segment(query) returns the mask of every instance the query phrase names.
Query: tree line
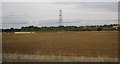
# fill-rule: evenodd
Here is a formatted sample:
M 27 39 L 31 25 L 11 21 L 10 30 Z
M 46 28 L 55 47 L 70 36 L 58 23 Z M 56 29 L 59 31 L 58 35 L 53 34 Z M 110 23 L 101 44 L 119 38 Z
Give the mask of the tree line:
M 2 32 L 33 32 L 46 31 L 119 31 L 120 29 L 120 27 L 117 26 L 120 26 L 120 25 L 116 24 L 111 24 L 109 25 L 104 25 L 90 26 L 62 26 L 54 27 L 56 26 L 46 27 L 47 26 L 43 27 L 31 26 L 21 27 L 20 29 L 14 28 L 6 29 L 2 29 Z

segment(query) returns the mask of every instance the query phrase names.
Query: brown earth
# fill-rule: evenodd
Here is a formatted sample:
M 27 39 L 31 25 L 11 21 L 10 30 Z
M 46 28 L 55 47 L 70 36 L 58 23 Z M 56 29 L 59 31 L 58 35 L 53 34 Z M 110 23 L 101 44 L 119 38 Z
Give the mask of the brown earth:
M 116 31 L 105 31 L 101 32 L 42 32 L 34 34 L 18 34 L 20 35 L 14 34 L 3 34 L 2 38 L 3 42 L 2 44 L 3 46 L 3 53 L 13 53 L 28 54 L 32 54 L 49 55 L 54 55 L 71 56 L 79 56 L 96 57 L 100 56 L 105 57 L 117 57 L 118 55 L 118 32 Z

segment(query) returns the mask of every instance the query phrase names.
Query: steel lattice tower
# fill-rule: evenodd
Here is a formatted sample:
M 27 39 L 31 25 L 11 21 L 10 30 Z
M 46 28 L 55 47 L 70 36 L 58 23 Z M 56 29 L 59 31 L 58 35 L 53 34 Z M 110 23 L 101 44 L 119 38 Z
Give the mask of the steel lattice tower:
M 60 8 L 59 15 L 59 26 L 63 26 L 63 21 L 62 16 L 63 18 L 62 11 Z

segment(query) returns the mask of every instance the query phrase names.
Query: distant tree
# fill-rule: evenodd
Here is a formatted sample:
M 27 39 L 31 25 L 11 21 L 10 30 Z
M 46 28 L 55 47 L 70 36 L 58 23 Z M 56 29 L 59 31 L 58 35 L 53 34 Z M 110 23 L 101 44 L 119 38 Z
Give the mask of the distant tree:
M 102 31 L 102 28 L 98 27 L 97 30 L 98 31 Z
M 10 28 L 10 32 L 14 32 L 14 28 L 12 28 L 14 27 Z
M 11 29 L 2 29 L 2 32 L 20 32 L 18 31 L 25 32 L 32 32 L 45 31 L 111 31 L 120 30 L 120 27 L 118 27 L 118 29 L 113 28 L 113 26 L 120 26 L 120 24 L 115 24 L 105 25 L 107 24 L 103 25 L 91 26 L 59 26 L 57 27 L 53 26 L 49 27 L 45 26 L 44 27 L 30 26 L 22 27 L 19 29 L 9 28 Z

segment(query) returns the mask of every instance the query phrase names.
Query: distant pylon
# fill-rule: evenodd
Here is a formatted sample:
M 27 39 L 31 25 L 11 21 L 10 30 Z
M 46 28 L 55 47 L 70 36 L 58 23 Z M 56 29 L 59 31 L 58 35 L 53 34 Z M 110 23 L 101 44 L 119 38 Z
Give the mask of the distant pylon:
M 62 16 L 63 18 L 62 11 L 60 8 L 59 15 L 59 26 L 63 26 L 63 21 Z

